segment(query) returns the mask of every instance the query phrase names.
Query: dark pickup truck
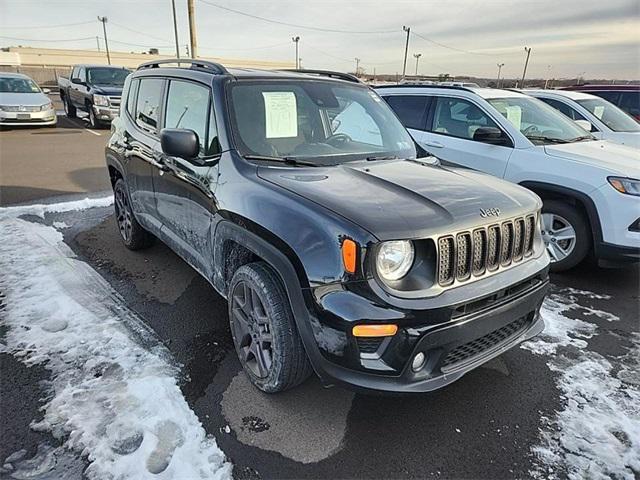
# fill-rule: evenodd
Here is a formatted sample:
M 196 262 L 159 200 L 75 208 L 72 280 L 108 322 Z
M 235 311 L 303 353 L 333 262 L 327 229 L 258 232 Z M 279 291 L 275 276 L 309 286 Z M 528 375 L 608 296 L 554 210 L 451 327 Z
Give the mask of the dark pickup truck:
M 390 108 L 377 93 L 351 75 L 336 72 L 233 69 L 202 60 L 174 59 L 143 64 L 126 81 L 121 112 L 112 125 L 112 134 L 106 146 L 106 161 L 114 191 L 116 223 L 125 246 L 133 251 L 148 246 L 155 237 L 165 243 L 208 280 L 227 301 L 231 334 L 241 363 L 253 385 L 266 392 L 280 392 L 301 383 L 314 370 L 324 382 L 386 392 L 424 392 L 444 386 L 492 358 L 539 333 L 545 325 L 538 312 L 547 288 L 549 259 L 540 232 L 541 199 L 524 188 L 471 170 L 439 166 L 437 159 L 423 156 Z M 202 322 L 220 322 L 214 315 Z
M 78 110 L 85 111 L 89 116 L 89 123 L 92 128 L 99 128 L 113 119 L 118 114 L 124 81 L 131 71 L 123 67 L 113 66 L 80 64 L 72 67 L 69 78 L 59 77 L 58 82 L 60 94 L 66 114 L 70 118 L 75 118 Z

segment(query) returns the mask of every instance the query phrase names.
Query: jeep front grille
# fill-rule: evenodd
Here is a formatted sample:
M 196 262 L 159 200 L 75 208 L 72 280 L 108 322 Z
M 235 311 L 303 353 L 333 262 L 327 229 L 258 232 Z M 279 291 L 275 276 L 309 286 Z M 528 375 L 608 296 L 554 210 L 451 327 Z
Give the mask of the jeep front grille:
M 476 229 L 471 232 L 461 232 L 454 236 L 449 235 L 438 238 L 438 258 L 437 262 L 438 272 L 437 276 L 439 285 L 447 287 L 456 281 L 463 282 L 473 277 L 477 277 L 496 270 L 501 266 L 505 267 L 521 261 L 532 254 L 534 241 L 535 227 L 535 218 L 533 214 L 486 227 Z

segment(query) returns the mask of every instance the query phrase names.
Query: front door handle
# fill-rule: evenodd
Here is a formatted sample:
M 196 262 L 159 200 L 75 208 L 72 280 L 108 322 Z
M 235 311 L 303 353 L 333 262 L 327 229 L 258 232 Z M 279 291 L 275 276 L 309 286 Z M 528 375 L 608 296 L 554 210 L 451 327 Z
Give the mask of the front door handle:
M 431 141 L 433 142 L 425 142 L 425 145 L 436 148 L 444 148 L 444 146 L 442 143 L 435 141 Z

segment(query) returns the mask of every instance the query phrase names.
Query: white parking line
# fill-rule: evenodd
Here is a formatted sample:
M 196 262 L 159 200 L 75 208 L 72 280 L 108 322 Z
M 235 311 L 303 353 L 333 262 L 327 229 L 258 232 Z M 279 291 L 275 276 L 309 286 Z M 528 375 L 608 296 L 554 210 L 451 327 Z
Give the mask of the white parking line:
M 97 136 L 101 136 L 101 134 L 93 130 L 86 128 L 85 129 L 86 131 Z
M 86 127 L 83 120 L 79 119 L 75 118 L 77 119 L 69 119 L 70 121 L 89 133 L 90 133 L 97 136 L 101 136 L 101 134 L 97 132 Z

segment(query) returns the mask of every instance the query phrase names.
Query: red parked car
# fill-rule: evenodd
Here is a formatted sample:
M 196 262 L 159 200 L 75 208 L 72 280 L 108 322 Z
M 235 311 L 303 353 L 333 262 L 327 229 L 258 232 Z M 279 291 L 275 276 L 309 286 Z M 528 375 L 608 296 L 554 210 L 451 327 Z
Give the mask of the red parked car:
M 581 91 L 596 95 L 612 103 L 635 118 L 636 120 L 640 121 L 640 85 L 590 85 L 585 85 L 574 86 L 562 88 L 566 90 Z

